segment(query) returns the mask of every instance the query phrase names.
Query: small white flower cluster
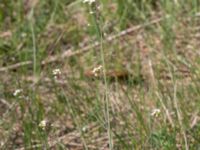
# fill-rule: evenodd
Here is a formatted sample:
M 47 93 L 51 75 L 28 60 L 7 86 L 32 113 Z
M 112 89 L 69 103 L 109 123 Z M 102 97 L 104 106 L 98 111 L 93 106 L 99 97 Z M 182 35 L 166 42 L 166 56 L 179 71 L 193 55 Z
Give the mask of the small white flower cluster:
M 151 116 L 156 117 L 158 117 L 161 111 L 162 110 L 155 108 L 157 109 L 153 109 L 152 113 L 151 111 Z
M 53 75 L 56 80 L 60 74 L 61 76 L 61 72 L 60 69 L 54 69 L 52 72 Z
M 21 93 L 22 93 L 23 90 L 22 89 L 18 89 L 14 91 L 16 92 L 13 93 L 13 96 L 17 96 Z
M 97 67 L 92 70 L 92 74 L 93 72 L 95 76 L 98 76 L 99 71 L 102 69 L 102 65 L 101 65 Z
M 83 0 L 83 3 L 88 3 L 90 5 L 96 1 L 97 0 Z
M 46 120 L 42 120 L 39 124 L 39 127 L 43 129 L 44 131 L 47 125 L 47 121 Z
M 54 69 L 53 71 L 53 75 L 57 75 L 61 74 L 61 73 L 60 69 Z

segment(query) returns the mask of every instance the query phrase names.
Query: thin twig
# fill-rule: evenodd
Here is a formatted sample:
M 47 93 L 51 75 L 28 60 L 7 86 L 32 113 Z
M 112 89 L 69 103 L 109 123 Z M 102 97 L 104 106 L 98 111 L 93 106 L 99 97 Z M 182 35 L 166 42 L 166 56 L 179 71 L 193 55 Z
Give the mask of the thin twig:
M 32 61 L 27 61 L 23 62 L 20 62 L 9 66 L 0 68 L 0 72 L 4 72 L 10 70 L 11 70 L 24 66 L 31 65 L 32 63 Z
M 101 43 L 96 41 L 96 42 L 93 43 L 95 44 L 88 45 L 82 48 L 77 50 L 69 49 L 67 50 L 63 53 L 61 55 L 53 56 L 49 58 L 48 58 L 42 62 L 42 65 L 49 63 L 65 58 L 70 57 L 76 55 L 80 55 L 84 53 L 89 51 L 90 50 L 100 46 Z M 165 18 L 159 18 L 157 19 L 152 21 L 148 23 L 142 25 L 138 25 L 127 29 L 122 31 L 119 33 L 115 35 L 111 36 L 110 36 L 103 41 L 103 43 L 110 42 L 118 38 L 120 38 L 133 32 L 150 25 L 155 24 L 159 22 Z
M 11 108 L 11 104 L 4 99 L 1 98 L 0 100 L 0 104 L 1 103 L 5 105 L 9 108 Z
M 80 55 L 84 53 L 89 51 L 90 50 L 100 46 L 100 43 L 96 41 L 94 44 L 88 45 L 82 48 L 75 50 L 72 48 L 67 50 L 63 53 L 55 56 L 49 57 L 41 62 L 42 65 L 44 65 L 57 61 L 63 60 L 65 58 L 72 57 L 70 56 Z M 127 29 L 122 31 L 116 35 L 110 36 L 103 41 L 103 43 L 110 42 L 118 38 L 120 38 L 133 32 L 138 30 L 142 28 L 144 28 L 150 25 L 152 25 L 158 23 L 167 17 L 162 17 L 149 22 L 142 25 L 138 25 Z M 16 63 L 16 64 L 5 67 L 0 68 L 0 72 L 4 72 L 10 70 L 25 66 L 30 65 L 34 64 L 33 63 L 32 61 L 26 61 L 24 62 Z

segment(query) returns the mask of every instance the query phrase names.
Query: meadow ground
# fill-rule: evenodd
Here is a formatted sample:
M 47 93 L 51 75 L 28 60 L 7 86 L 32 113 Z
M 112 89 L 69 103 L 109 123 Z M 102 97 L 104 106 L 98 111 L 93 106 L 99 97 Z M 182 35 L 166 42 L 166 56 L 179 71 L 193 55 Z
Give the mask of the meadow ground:
M 132 149 L 143 150 L 171 150 L 178 149 L 195 150 L 200 148 L 200 22 L 200 2 L 196 0 L 106 0 L 98 1 L 74 0 L 2 0 L 0 4 L 0 149 L 13 149 L 17 150 L 30 149 L 61 149 L 80 150 L 84 149 L 119 150 Z

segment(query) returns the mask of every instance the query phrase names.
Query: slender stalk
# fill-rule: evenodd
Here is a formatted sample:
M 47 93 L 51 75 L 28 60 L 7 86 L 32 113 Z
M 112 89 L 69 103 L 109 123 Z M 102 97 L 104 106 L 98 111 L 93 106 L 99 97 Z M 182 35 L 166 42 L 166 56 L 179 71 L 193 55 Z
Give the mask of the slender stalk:
M 34 14 L 34 8 L 32 8 L 30 14 L 30 25 L 32 38 L 33 50 L 33 75 L 36 76 L 37 66 L 37 55 L 36 57 L 37 53 L 36 42 L 35 33 L 33 16 Z
M 110 149 L 113 149 L 113 145 L 112 136 L 110 122 L 109 105 L 110 107 L 108 96 L 108 91 L 109 93 L 108 88 L 108 86 L 106 74 L 105 60 L 104 57 L 103 44 L 102 31 L 101 33 L 101 41 L 100 39 L 101 45 L 100 47 L 101 51 L 100 49 L 101 53 L 101 58 L 103 69 L 103 75 L 105 87 L 105 95 L 106 111 L 106 116 L 108 129 L 107 129 L 109 140 L 109 145 Z
M 103 31 L 101 27 L 102 23 L 101 17 L 98 13 L 96 8 L 92 7 L 94 12 L 93 18 L 95 23 L 96 30 L 98 39 L 100 43 L 100 47 L 101 59 L 103 70 L 103 77 L 105 88 L 105 117 L 107 121 L 107 131 L 109 142 L 109 149 L 111 149 L 112 150 L 113 148 L 112 134 L 111 130 L 110 121 L 110 115 L 109 111 L 110 107 L 109 101 L 108 94 L 109 93 L 107 80 L 106 73 L 106 67 L 104 55 L 103 42 L 104 42 L 103 39 Z M 96 5 L 95 7 L 97 7 Z M 97 16 L 98 15 L 100 16 Z

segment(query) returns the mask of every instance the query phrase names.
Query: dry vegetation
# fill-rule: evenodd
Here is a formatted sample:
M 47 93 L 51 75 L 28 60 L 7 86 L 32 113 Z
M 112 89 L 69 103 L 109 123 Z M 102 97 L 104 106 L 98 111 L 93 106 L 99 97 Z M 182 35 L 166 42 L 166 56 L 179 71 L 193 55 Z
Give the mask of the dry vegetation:
M 200 62 L 200 5 L 198 0 L 173 0 L 169 1 L 165 0 L 156 1 L 140 0 L 133 1 L 113 0 L 96 1 L 91 4 L 84 3 L 80 0 L 74 1 L 60 0 L 56 1 L 48 0 L 18 0 L 14 2 L 10 0 L 3 0 L 0 5 L 0 149 L 69 149 L 73 150 L 84 149 L 120 149 L 156 149 L 161 150 L 181 149 L 191 150 L 200 148 Z

